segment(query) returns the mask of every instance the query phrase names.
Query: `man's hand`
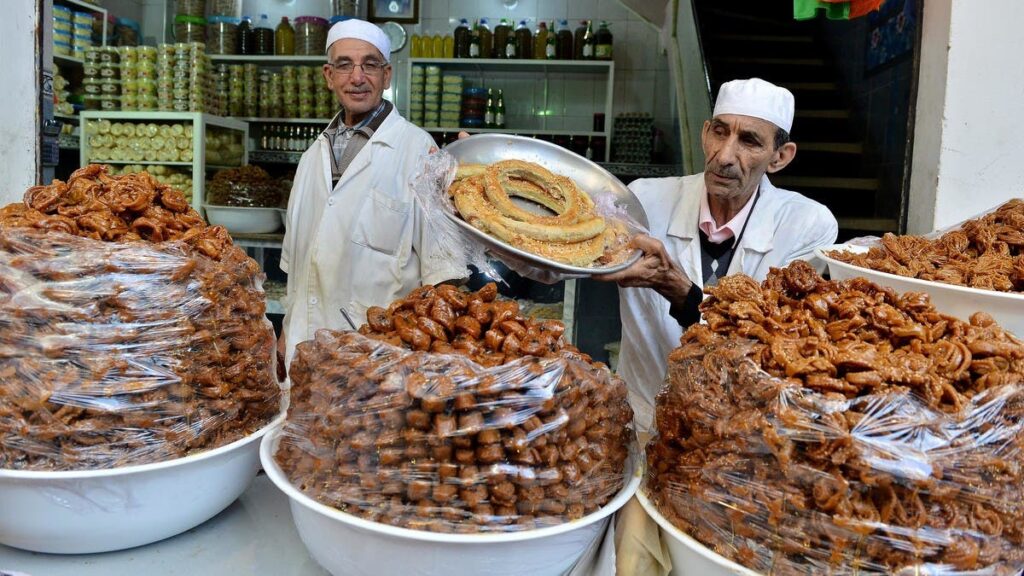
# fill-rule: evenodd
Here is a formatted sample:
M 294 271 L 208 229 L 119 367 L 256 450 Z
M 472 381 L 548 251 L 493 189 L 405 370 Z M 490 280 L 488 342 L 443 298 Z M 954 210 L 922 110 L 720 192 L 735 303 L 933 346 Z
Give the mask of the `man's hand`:
M 691 281 L 669 256 L 661 241 L 646 235 L 637 235 L 630 243 L 631 247 L 641 250 L 643 255 L 635 264 L 621 271 L 609 274 L 592 276 L 594 280 L 614 282 L 623 287 L 652 288 L 674 305 L 684 303 L 692 285 Z

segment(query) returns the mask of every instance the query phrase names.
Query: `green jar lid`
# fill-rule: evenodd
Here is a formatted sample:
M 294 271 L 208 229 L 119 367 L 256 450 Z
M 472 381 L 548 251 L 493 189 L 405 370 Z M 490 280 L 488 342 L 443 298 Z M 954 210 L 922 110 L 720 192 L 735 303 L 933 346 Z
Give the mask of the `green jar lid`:
M 205 18 L 186 15 L 177 15 L 175 18 L 175 23 L 187 23 L 203 25 L 207 23 Z

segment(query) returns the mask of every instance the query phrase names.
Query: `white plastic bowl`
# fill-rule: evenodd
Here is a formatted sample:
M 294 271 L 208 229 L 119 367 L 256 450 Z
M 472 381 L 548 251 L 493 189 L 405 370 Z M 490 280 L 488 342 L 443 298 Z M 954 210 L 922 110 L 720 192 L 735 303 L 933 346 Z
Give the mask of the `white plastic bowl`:
M 285 419 L 282 413 L 274 421 L 251 435 L 219 448 L 173 460 L 150 464 L 92 471 L 45 472 L 0 469 L 0 543 L 31 551 L 61 554 L 97 553 L 132 548 L 168 538 L 197 526 L 222 511 L 245 491 L 259 470 L 258 441 L 271 429 Z
M 676 576 L 760 576 L 759 574 L 716 553 L 676 527 L 658 511 L 655 505 L 646 496 L 643 491 L 639 491 L 636 495 L 639 502 L 647 513 L 660 527 L 671 558 L 673 569 L 671 573 Z
M 833 279 L 843 280 L 855 277 L 864 277 L 880 285 L 888 287 L 900 292 L 925 292 L 929 295 L 933 304 L 939 311 L 966 321 L 975 312 L 982 311 L 991 315 L 1001 327 L 1020 337 L 1024 337 L 1024 294 L 1001 292 L 916 279 L 873 270 L 845 263 L 830 257 L 825 253 L 835 250 L 853 251 L 859 253 L 868 252 L 866 247 L 842 244 L 817 249 L 817 255 L 828 264 L 830 274 Z
M 302 541 L 317 562 L 335 576 L 435 576 L 550 576 L 566 574 L 595 540 L 602 537 L 611 515 L 624 505 L 635 493 L 641 480 L 641 466 L 632 459 L 627 464 L 626 483 L 613 500 L 599 510 L 578 520 L 547 528 L 502 534 L 447 534 L 407 529 L 369 521 L 319 503 L 294 487 L 273 458 L 279 439 L 280 428 L 268 434 L 261 443 L 260 454 L 264 470 L 273 483 L 289 497 L 293 518 Z
M 281 226 L 280 209 L 274 208 L 238 207 L 218 206 L 203 204 L 209 224 L 222 226 L 232 233 L 269 233 L 276 232 Z

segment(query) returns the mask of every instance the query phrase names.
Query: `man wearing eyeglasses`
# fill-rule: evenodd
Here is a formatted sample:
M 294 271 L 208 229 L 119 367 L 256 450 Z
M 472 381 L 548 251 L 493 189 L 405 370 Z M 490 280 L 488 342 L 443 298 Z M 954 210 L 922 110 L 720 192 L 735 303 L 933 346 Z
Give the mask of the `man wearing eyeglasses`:
M 279 360 L 290 362 L 296 344 L 312 338 L 318 328 L 352 329 L 345 315 L 357 324 L 364 323 L 369 306 L 384 306 L 418 286 L 467 277 L 465 264 L 453 262 L 430 233 L 411 188 L 435 142 L 426 132 L 405 120 L 383 95 L 391 81 L 390 40 L 379 27 L 361 20 L 351 19 L 333 25 L 327 37 L 327 62 L 323 67 L 324 79 L 341 104 L 341 110 L 302 157 L 298 166 L 288 206 L 287 223 L 280 266 L 288 275 L 283 333 L 278 346 Z

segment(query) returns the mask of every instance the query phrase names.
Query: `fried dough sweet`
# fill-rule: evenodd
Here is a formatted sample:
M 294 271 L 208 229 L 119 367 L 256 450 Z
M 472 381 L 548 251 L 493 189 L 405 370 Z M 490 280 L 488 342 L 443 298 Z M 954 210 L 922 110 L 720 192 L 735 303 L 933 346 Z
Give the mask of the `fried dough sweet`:
M 625 227 L 619 222 L 607 220 L 595 212 L 593 200 L 570 179 L 553 173 L 536 164 L 517 160 L 505 160 L 489 165 L 472 164 L 460 166 L 449 192 L 460 216 L 473 226 L 519 249 L 570 265 L 585 267 L 604 260 L 608 255 L 624 246 L 628 237 Z M 511 197 L 519 197 L 539 204 L 554 212 L 553 216 L 537 215 L 516 205 Z

